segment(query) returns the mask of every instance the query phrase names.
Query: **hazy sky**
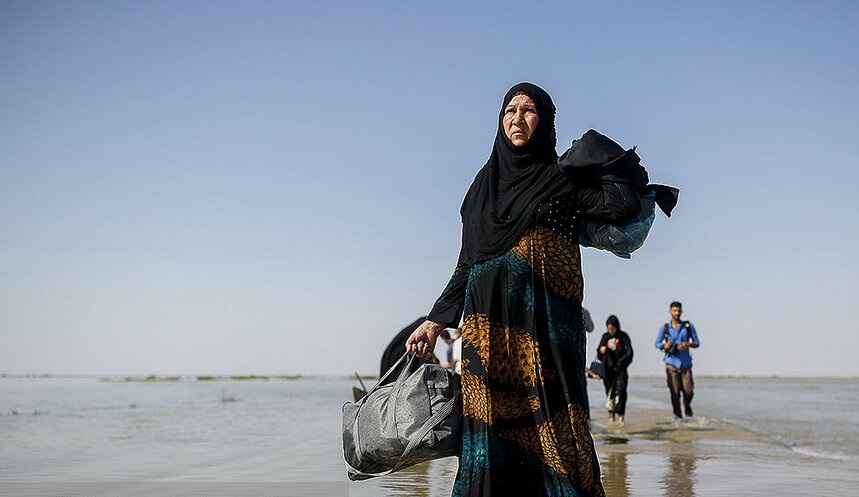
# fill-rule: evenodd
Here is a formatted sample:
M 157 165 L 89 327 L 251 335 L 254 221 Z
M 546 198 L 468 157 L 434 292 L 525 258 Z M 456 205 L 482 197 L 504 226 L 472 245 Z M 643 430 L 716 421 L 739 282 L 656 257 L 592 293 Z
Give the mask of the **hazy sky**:
M 374 374 L 383 347 L 400 328 L 427 312 L 451 275 L 460 242 L 459 207 L 468 184 L 489 155 L 502 96 L 513 83 L 532 80 L 550 92 L 558 108 L 559 152 L 589 128 L 596 128 L 628 147 L 636 145 L 653 180 L 683 189 L 673 219 L 658 216 L 647 243 L 627 261 L 593 249 L 583 249 L 586 301 L 601 334 L 607 315 L 616 313 L 637 349 L 632 374 L 663 374 L 660 354 L 652 347 L 672 300 L 681 300 L 703 343 L 695 353 L 696 374 L 859 375 L 857 315 L 859 272 L 855 254 L 859 242 L 859 97 L 859 3 L 847 1 L 642 2 L 418 2 L 4 1 L 0 1 L 0 373 L 187 374 L 224 373 Z

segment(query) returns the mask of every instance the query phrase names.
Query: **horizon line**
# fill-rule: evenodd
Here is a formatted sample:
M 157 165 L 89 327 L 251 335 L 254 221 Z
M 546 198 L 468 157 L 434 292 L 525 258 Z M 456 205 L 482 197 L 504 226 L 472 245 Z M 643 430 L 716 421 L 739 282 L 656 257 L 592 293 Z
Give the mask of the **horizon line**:
M 201 382 L 214 381 L 291 381 L 303 379 L 357 379 L 356 374 L 282 373 L 262 374 L 202 373 L 166 374 L 116 373 L 103 374 L 91 373 L 0 373 L 0 378 L 11 378 L 20 379 L 27 378 L 36 379 L 65 378 L 70 379 L 77 378 L 81 379 L 88 378 L 97 379 L 107 382 L 111 381 L 124 382 L 162 382 L 197 381 Z M 853 380 L 859 379 L 859 375 L 776 374 L 696 374 L 696 379 L 753 379 L 757 380 L 776 379 L 787 379 L 808 380 L 812 379 Z M 630 378 L 639 379 L 665 379 L 662 375 L 644 374 L 646 375 L 631 375 Z M 371 380 L 380 378 L 375 374 L 358 374 L 362 380 Z

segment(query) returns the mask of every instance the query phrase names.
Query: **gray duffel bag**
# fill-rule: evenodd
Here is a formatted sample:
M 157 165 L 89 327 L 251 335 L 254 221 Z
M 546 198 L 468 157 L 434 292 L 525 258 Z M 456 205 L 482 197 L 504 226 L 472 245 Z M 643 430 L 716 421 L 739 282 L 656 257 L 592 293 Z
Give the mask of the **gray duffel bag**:
M 421 462 L 458 454 L 460 446 L 461 390 L 459 375 L 438 365 L 425 364 L 408 376 L 409 366 L 414 357 L 406 354 L 395 364 L 363 398 L 356 402 L 347 402 L 342 409 L 343 448 L 348 477 L 352 481 L 386 475 Z M 408 361 L 393 384 L 380 385 L 408 357 Z

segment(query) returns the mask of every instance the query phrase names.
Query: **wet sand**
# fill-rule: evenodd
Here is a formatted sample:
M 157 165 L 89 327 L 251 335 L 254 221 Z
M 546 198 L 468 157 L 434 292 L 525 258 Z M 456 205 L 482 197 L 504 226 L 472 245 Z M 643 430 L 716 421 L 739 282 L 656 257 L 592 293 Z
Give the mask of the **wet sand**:
M 735 424 L 712 418 L 700 417 L 673 423 L 671 413 L 654 409 L 637 409 L 629 414 L 623 427 L 610 424 L 604 413 L 595 411 L 592 430 L 601 466 L 604 486 L 608 497 L 766 496 L 849 495 L 849 488 L 858 488 L 859 478 L 851 463 L 823 460 L 798 454 L 785 446 Z M 447 458 L 419 465 L 385 478 L 350 483 L 349 496 L 394 496 L 439 497 L 450 495 L 457 466 L 456 458 Z
M 763 436 L 722 420 L 704 417 L 672 423 L 671 415 L 659 410 L 639 410 L 632 413 L 622 428 L 595 419 L 592 429 L 602 467 L 604 485 L 608 496 L 702 496 L 779 495 L 783 496 L 822 495 L 841 496 L 850 494 L 847 489 L 856 488 L 859 483 L 853 462 L 825 460 L 796 453 L 791 448 Z
M 622 427 L 597 417 L 592 424 L 592 430 L 601 464 L 604 486 L 608 496 L 644 496 L 747 495 L 743 489 L 731 483 L 744 466 L 768 454 L 774 455 L 788 449 L 760 435 L 753 433 L 739 426 L 705 416 L 673 422 L 671 414 L 660 410 L 637 410 L 629 414 Z M 702 466 L 711 466 L 715 464 L 725 473 L 712 481 L 702 481 Z

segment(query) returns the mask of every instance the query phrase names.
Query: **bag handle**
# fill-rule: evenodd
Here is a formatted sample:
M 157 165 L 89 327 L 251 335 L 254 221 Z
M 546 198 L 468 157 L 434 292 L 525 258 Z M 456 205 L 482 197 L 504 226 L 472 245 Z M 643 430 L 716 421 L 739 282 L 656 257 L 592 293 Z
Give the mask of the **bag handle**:
M 407 374 L 409 367 L 413 361 L 415 356 L 410 356 L 406 352 L 385 374 L 381 376 L 377 382 L 365 395 L 362 400 L 378 389 L 382 384 L 382 382 L 390 376 L 402 362 L 408 358 L 408 360 L 399 375 L 398 374 L 397 382 L 404 380 Z
M 398 398 L 400 390 L 401 390 L 406 380 L 409 376 L 409 369 L 416 355 L 410 355 L 408 361 L 393 384 L 390 394 L 390 398 Z M 388 422 L 395 425 L 396 413 L 398 404 L 394 403 L 391 409 L 388 410 Z M 408 355 L 407 351 L 406 355 Z
M 408 375 L 409 367 L 416 356 L 410 356 L 406 353 L 383 375 L 369 392 L 363 397 L 353 404 L 357 406 L 359 414 L 366 401 L 370 396 L 374 392 L 382 386 L 382 382 L 408 357 L 408 360 L 398 376 L 391 393 L 392 395 L 396 395 L 395 390 L 399 391 L 399 386 L 404 382 Z M 356 453 L 360 453 L 360 437 L 358 434 L 358 419 L 361 417 L 356 415 L 354 427 L 356 431 L 355 442 Z M 396 404 L 394 404 L 393 409 L 396 409 Z M 389 420 L 391 415 L 389 411 Z

